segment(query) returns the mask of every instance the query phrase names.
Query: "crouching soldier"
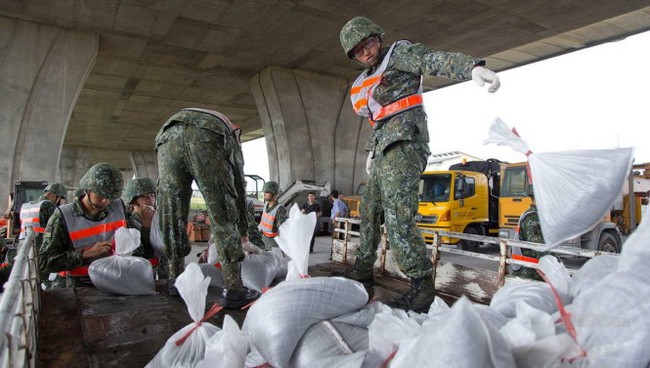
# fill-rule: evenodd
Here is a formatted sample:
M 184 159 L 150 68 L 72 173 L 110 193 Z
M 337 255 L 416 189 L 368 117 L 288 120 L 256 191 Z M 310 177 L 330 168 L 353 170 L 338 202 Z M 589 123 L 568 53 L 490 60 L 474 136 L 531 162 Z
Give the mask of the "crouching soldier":
M 123 183 L 122 175 L 118 169 L 106 163 L 100 163 L 91 167 L 80 180 L 80 187 L 84 189 L 84 194 L 73 202 L 59 207 L 54 212 L 47 224 L 40 252 L 40 271 L 49 273 L 57 272 L 66 279 L 66 287 L 93 285 L 88 274 L 88 266 L 95 260 L 113 254 L 112 239 L 115 232 L 119 227 L 135 227 L 120 197 L 122 193 Z M 141 232 L 141 246 L 134 251 L 133 255 L 150 258 L 153 252 L 149 242 L 148 233 Z
M 154 250 L 154 258 L 150 260 L 155 267 L 155 271 L 159 279 L 168 279 L 168 264 L 166 255 L 160 233 L 152 233 L 152 229 L 159 229 L 159 226 L 152 226 L 154 219 L 158 220 L 156 216 L 157 211 L 156 206 L 156 184 L 151 178 L 137 178 L 128 182 L 124 190 L 124 193 L 122 198 L 127 207 L 127 213 L 131 215 L 132 220 L 134 227 L 141 231 L 145 237 L 149 237 L 150 243 Z

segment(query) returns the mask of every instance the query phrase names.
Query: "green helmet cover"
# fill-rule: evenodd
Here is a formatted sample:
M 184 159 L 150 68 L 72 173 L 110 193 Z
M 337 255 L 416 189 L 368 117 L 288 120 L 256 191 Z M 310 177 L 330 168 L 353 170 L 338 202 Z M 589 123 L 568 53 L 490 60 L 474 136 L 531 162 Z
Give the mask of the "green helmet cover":
M 351 59 L 353 58 L 350 53 L 360 42 L 369 37 L 375 35 L 383 36 L 384 32 L 378 25 L 368 18 L 361 16 L 357 16 L 346 23 L 340 31 L 340 41 L 346 55 Z
M 112 200 L 120 198 L 124 184 L 121 172 L 118 169 L 107 163 L 98 163 L 89 169 L 80 180 L 80 187 L 91 191 L 104 198 Z
M 136 178 L 127 183 L 122 198 L 125 203 L 129 204 L 134 201 L 137 197 L 153 193 L 154 195 L 156 192 L 156 184 L 152 179 L 148 178 Z
M 264 193 L 270 193 L 276 196 L 279 192 L 279 186 L 277 182 L 271 181 L 269 181 L 264 184 L 262 191 Z
M 62 184 L 58 183 L 52 183 L 47 186 L 44 190 L 44 192 L 50 192 L 57 196 L 58 197 L 65 198 L 66 196 L 66 189 Z

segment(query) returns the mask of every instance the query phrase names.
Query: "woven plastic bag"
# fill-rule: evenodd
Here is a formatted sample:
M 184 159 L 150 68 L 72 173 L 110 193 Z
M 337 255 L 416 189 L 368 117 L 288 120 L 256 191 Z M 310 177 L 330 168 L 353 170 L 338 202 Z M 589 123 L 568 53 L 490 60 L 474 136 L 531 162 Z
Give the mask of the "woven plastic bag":
M 331 319 L 344 314 L 361 309 L 366 303 L 368 299 L 368 294 L 360 283 L 352 280 L 336 277 L 317 277 L 306 279 L 295 279 L 282 282 L 261 296 L 249 310 L 245 319 L 243 329 L 250 336 L 251 348 L 273 367 L 287 367 L 297 345 L 309 327 L 318 322 Z
M 308 262 L 310 243 L 316 223 L 316 214 L 313 212 L 306 215 L 301 212 L 297 204 L 294 203 L 290 211 L 289 218 L 279 228 L 280 235 L 275 238 L 280 248 L 291 260 L 288 265 L 287 279 L 306 277 L 308 276 Z
M 88 270 L 90 279 L 97 288 L 106 292 L 118 295 L 151 295 L 155 294 L 155 285 L 153 268 L 149 261 L 140 257 L 131 256 L 132 252 L 140 245 L 140 231 L 132 228 L 119 228 L 115 233 L 114 237 L 115 243 L 115 251 L 113 255 L 96 260 L 91 263 Z
M 630 173 L 634 150 L 630 148 L 617 148 L 540 153 L 530 154 L 529 160 L 533 183 L 533 187 L 542 230 L 547 250 L 566 241 L 577 237 L 594 227 L 610 210 L 620 193 L 624 183 Z
M 223 325 L 223 329 L 217 332 L 207 340 L 204 359 L 195 366 L 198 368 L 239 368 L 243 367 L 249 346 L 248 338 L 246 334 L 242 332 L 237 324 L 230 315 L 225 315 Z
M 182 274 L 175 280 L 175 286 L 186 304 L 190 316 L 194 322 L 182 328 L 169 338 L 163 347 L 152 360 L 145 367 L 150 368 L 188 368 L 195 367 L 204 357 L 208 339 L 221 329 L 205 321 L 218 309 L 212 309 L 205 314 L 205 307 L 208 288 L 210 281 L 209 277 L 205 279 L 197 263 L 190 263 Z

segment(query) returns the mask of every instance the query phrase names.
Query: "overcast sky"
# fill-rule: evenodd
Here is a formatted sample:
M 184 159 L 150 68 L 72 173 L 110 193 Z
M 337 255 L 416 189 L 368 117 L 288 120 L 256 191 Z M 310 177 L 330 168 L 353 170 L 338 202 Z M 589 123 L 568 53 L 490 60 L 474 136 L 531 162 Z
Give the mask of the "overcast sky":
M 498 116 L 507 124 L 516 128 L 533 152 L 543 152 L 598 148 L 635 147 L 635 163 L 650 162 L 650 64 L 650 31 L 621 41 L 606 44 L 499 73 L 502 86 L 497 93 L 491 94 L 471 81 L 425 93 L 425 108 L 429 118 L 430 146 L 433 153 L 459 151 L 485 159 L 494 158 L 510 162 L 525 161 L 525 156 L 507 147 L 483 144 L 491 121 Z M 245 173 L 257 174 L 268 180 L 269 174 L 265 142 L 263 138 L 244 143 Z

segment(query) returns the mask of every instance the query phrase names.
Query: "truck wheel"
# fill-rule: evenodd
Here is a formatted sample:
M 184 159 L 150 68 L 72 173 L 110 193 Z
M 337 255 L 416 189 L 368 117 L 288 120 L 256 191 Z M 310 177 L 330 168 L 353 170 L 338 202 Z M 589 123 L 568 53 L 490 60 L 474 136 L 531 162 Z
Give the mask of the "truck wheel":
M 479 249 L 480 242 L 463 239 L 459 242 L 460 248 L 461 250 L 477 252 Z M 480 235 L 476 228 L 472 226 L 469 226 L 465 229 L 464 234 Z
M 605 232 L 601 234 L 598 244 L 598 251 L 604 251 L 614 253 L 620 253 L 621 247 L 616 237 L 610 233 Z

